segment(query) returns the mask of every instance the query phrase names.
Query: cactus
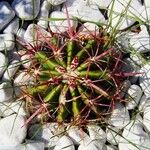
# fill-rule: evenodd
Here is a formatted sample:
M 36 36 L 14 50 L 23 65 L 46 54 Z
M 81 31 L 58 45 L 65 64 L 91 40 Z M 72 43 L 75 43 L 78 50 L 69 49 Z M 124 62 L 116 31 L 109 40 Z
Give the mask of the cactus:
M 75 124 L 82 123 L 87 123 L 91 121 L 104 121 L 107 114 L 109 114 L 113 108 L 114 101 L 122 101 L 122 98 L 120 94 L 121 90 L 122 83 L 126 78 L 126 73 L 121 72 L 122 58 L 124 54 L 113 40 L 110 40 L 109 37 L 101 27 L 99 33 L 99 34 L 91 36 L 79 36 L 72 32 L 72 34 L 67 33 L 63 34 L 55 34 L 51 37 L 46 37 L 44 42 L 39 44 L 38 42 L 33 47 L 30 43 L 28 46 L 25 46 L 26 52 L 32 54 L 33 59 L 31 67 L 26 71 L 35 78 L 35 84 L 28 86 L 25 90 L 27 106 L 28 110 L 30 113 L 30 117 L 28 121 L 32 118 L 36 116 L 40 116 L 43 121 L 49 122 L 53 122 L 64 123 L 71 122 Z M 127 76 L 130 76 L 129 72 Z

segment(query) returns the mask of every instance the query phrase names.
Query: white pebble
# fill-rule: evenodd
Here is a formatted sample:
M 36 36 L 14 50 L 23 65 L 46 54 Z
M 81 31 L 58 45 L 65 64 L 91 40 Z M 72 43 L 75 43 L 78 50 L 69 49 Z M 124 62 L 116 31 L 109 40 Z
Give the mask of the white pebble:
M 59 5 L 65 2 L 67 0 L 47 0 L 50 4 L 56 6 L 54 5 Z
M 41 27 L 35 24 L 30 24 L 27 29 L 24 35 L 24 40 L 29 43 L 32 44 L 43 44 L 44 41 L 45 43 L 45 41 L 50 39 L 51 35 L 50 33 L 45 30 Z
M 13 102 L 4 102 L 0 104 L 0 112 L 1 112 L 0 116 L 5 117 L 9 116 L 15 113 L 18 115 L 26 116 L 27 114 L 25 111 L 24 107 L 25 105 L 24 101 L 17 101 Z
M 96 5 L 90 5 L 88 1 L 74 0 L 68 0 L 64 3 L 64 7 L 62 9 L 65 13 L 67 8 L 68 13 L 73 16 L 85 21 L 97 22 L 102 23 L 106 23 L 106 21 L 104 17 L 99 10 L 98 6 Z
M 150 36 L 148 32 L 146 27 L 145 26 L 141 26 L 141 31 L 138 33 L 133 34 L 132 37 L 131 39 L 130 37 L 130 44 L 136 51 L 144 53 L 145 52 L 149 52 L 150 50 L 150 44 L 149 40 Z
M 135 120 L 132 120 L 124 129 L 122 135 L 122 139 L 120 141 L 119 146 L 119 150 L 123 150 L 121 149 L 128 150 L 140 150 L 138 149 L 142 150 L 145 150 L 150 148 L 150 139 L 147 133 L 145 132 L 144 131 L 142 125 L 142 119 L 138 118 L 140 119 L 135 118 Z
M 101 150 L 103 149 L 99 149 L 94 143 L 95 142 L 92 142 L 86 145 L 84 144 L 79 145 L 78 150 Z
M 139 82 L 141 87 L 144 92 L 144 95 L 145 93 L 146 97 L 149 97 L 150 95 L 150 64 L 148 64 L 144 65 L 140 70 L 140 73 L 143 73 L 140 75 Z
M 37 17 L 38 14 L 40 9 L 40 0 L 13 0 L 12 6 L 16 13 L 16 15 L 20 18 L 24 20 L 32 20 Z
M 142 12 L 139 12 L 139 11 L 142 6 L 142 4 L 137 0 L 131 0 L 133 1 L 125 0 L 119 0 L 112 2 L 109 7 L 108 10 L 108 16 L 111 16 L 109 20 L 109 23 L 110 21 L 112 27 L 118 29 L 118 30 L 122 30 L 128 27 L 129 27 L 135 23 L 136 19 L 135 15 L 136 16 L 140 16 L 138 15 Z
M 150 97 L 146 97 L 146 95 L 144 93 L 140 100 L 139 106 L 138 107 L 140 112 L 142 112 L 146 109 L 145 108 L 150 106 Z
M 0 75 L 1 77 L 3 73 L 7 66 L 7 62 L 8 64 L 7 60 L 8 61 L 4 54 L 2 53 L 0 53 Z
M 88 0 L 92 3 L 90 4 L 95 4 L 96 5 L 101 9 L 108 9 L 106 8 L 110 5 L 111 1 L 112 0 Z
M 79 35 L 83 36 L 82 35 L 93 37 L 94 37 L 98 35 L 99 35 L 99 28 L 96 24 L 87 22 L 88 23 L 84 23 L 79 29 L 79 34 L 77 35 L 81 36 Z
M 143 112 L 143 123 L 148 131 L 150 131 L 150 106 L 149 106 L 145 107 L 145 108 Z
M 126 126 L 130 121 L 130 118 L 128 110 L 125 108 L 127 107 L 125 107 L 120 103 L 115 103 L 114 108 L 112 111 L 112 113 L 110 117 L 109 123 L 114 126 L 121 129 L 122 128 Z
M 3 33 L 9 33 L 16 34 L 19 28 L 19 17 L 18 19 L 17 17 L 13 19 L 6 27 L 3 31 Z
M 13 96 L 13 90 L 12 85 L 8 82 L 4 82 L 0 84 L 0 102 L 4 102 L 12 100 Z
M 89 135 L 91 139 L 91 140 L 95 141 L 95 140 L 99 142 L 104 144 L 106 141 L 106 134 L 100 126 L 96 125 L 89 125 L 87 126 L 88 128 Z
M 68 135 L 73 141 L 75 145 L 85 144 L 86 142 L 86 144 L 91 142 L 91 140 L 87 133 L 86 133 L 82 130 L 75 126 L 70 127 L 67 131 Z
M 1 1 L 0 4 L 0 30 L 1 30 L 15 17 L 15 13 L 11 7 L 10 7 L 9 3 L 5 1 Z
M 128 110 L 133 109 L 137 106 L 140 100 L 142 95 L 142 91 L 140 87 L 138 85 L 132 84 L 134 85 L 131 85 L 127 92 L 126 97 L 129 102 L 126 104 L 128 105 L 126 105 Z
M 120 131 L 120 129 L 112 126 L 108 126 L 106 130 L 107 140 L 107 141 L 113 145 L 117 145 L 119 143 L 121 136 L 119 135 Z
M 51 147 L 55 146 L 59 139 L 60 139 L 61 133 L 63 129 L 64 128 L 58 127 L 58 124 L 56 123 L 49 123 L 51 124 L 46 124 L 42 125 L 38 124 L 35 124 L 29 128 L 29 132 L 28 133 L 30 138 L 34 140 L 38 140 L 44 142 L 46 148 L 47 147 Z
M 18 28 L 18 32 L 17 30 L 16 36 L 22 39 L 24 39 L 24 35 L 26 31 L 22 28 L 20 28 L 19 30 Z
M 8 50 L 12 50 L 13 49 L 15 45 L 14 41 L 15 39 L 14 40 L 14 35 L 12 34 L 0 34 L 0 51 Z
M 6 117 L 0 120 L 0 145 L 7 146 L 14 146 L 14 147 L 22 143 L 26 136 L 27 126 L 26 128 L 25 122 L 25 118 L 21 116 L 17 116 L 15 113 L 14 115 L 12 115 L 8 117 Z
M 67 32 L 69 29 L 69 24 L 67 18 L 67 14 L 64 13 L 59 11 L 54 11 L 50 14 L 50 18 L 54 18 L 61 19 L 63 20 L 53 20 L 49 21 L 49 25 L 52 32 L 55 33 L 60 33 Z M 70 16 L 70 26 L 72 30 L 76 29 L 77 23 L 76 21 L 71 20 L 72 17 Z
M 37 25 L 38 25 L 44 28 L 45 29 L 49 28 L 48 27 L 48 21 L 49 13 L 51 9 L 51 5 L 49 4 L 47 0 L 45 0 L 42 4 L 40 10 L 40 12 L 38 18 L 39 22 L 38 20 Z
M 56 150 L 75 150 L 74 144 L 73 143 L 70 138 L 66 136 L 62 136 L 58 141 L 56 144 L 55 148 L 53 149 Z
M 12 80 L 15 74 L 19 68 L 20 66 L 20 61 L 18 60 L 13 60 L 9 65 L 7 69 L 6 69 L 2 78 L 3 81 Z

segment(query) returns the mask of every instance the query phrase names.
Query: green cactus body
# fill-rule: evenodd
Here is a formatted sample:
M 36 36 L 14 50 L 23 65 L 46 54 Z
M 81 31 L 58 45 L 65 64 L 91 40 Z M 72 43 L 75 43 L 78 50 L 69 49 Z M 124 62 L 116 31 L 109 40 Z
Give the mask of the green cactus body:
M 78 39 L 74 40 L 69 38 L 62 35 L 55 35 L 50 41 L 49 45 L 53 45 L 48 47 L 48 44 L 42 45 L 42 48 L 34 53 L 34 58 L 35 66 L 33 65 L 30 69 L 34 76 L 34 73 L 35 68 L 40 71 L 36 75 L 36 84 L 28 88 L 29 93 L 35 101 L 42 104 L 44 103 L 47 107 L 44 113 L 54 117 L 52 117 L 47 120 L 51 121 L 64 122 L 77 121 L 77 122 L 103 118 L 103 113 L 109 111 L 111 107 L 112 101 L 114 101 L 117 92 L 122 82 L 126 78 L 120 77 L 116 77 L 115 73 L 119 71 L 119 66 L 121 61 L 118 61 L 122 52 L 118 51 L 111 47 L 104 48 L 105 44 L 98 40 L 93 38 L 89 39 L 85 39 L 82 41 Z M 57 48 L 52 48 L 52 46 Z

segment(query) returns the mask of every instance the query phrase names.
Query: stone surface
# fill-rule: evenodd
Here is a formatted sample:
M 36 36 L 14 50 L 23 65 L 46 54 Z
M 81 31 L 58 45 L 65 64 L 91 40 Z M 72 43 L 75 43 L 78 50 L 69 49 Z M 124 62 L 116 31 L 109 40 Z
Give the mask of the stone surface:
M 63 130 L 62 128 L 58 127 L 58 124 L 56 123 L 51 123 L 49 124 L 42 125 L 38 124 L 35 124 L 29 128 L 29 132 L 28 132 L 30 139 L 34 140 L 38 140 L 44 142 L 46 148 L 47 147 L 51 147 L 55 146 L 59 139 L 61 135 L 60 133 L 62 132 L 61 129 Z
M 95 4 L 96 5 L 101 9 L 107 9 L 108 5 L 109 6 L 111 2 L 111 0 L 89 0 L 91 4 Z
M 119 143 L 121 136 L 120 137 L 120 132 L 121 130 L 120 129 L 113 126 L 108 126 L 106 130 L 107 140 L 107 141 L 113 145 L 117 145 Z
M 98 36 L 99 32 L 99 28 L 96 24 L 87 22 L 88 23 L 84 23 L 79 29 L 78 32 L 80 33 L 77 35 L 83 37 L 81 36 L 85 37 L 83 36 L 88 37 L 93 37 Z
M 150 106 L 150 97 L 146 97 L 146 96 L 147 95 L 143 94 L 140 100 L 140 102 L 138 106 L 140 112 L 143 112 L 147 106 Z
M 3 33 L 9 33 L 16 34 L 19 28 L 19 17 L 18 19 L 17 17 L 13 19 L 6 27 L 3 31 Z
M 146 109 L 143 110 L 143 123 L 148 131 L 150 131 L 150 105 L 146 105 L 148 106 L 144 108 Z M 149 102 L 149 101 L 148 100 L 148 102 Z
M 55 148 L 53 149 L 56 150 L 75 150 L 74 144 L 73 143 L 71 139 L 67 136 L 62 136 L 58 141 L 56 144 Z
M 56 6 L 54 5 L 59 5 L 65 2 L 67 0 L 47 0 L 50 4 Z
M 141 87 L 144 92 L 144 95 L 145 93 L 146 97 L 149 97 L 150 95 L 150 86 L 149 88 L 150 82 L 150 64 L 147 64 L 143 66 L 140 70 L 141 74 L 142 73 L 139 79 L 139 82 Z
M 2 78 L 3 81 L 12 80 L 15 74 L 18 70 L 20 66 L 20 61 L 18 60 L 13 60 L 9 65 L 7 69 L 6 69 Z
M 126 126 L 130 121 L 130 118 L 128 110 L 120 103 L 115 103 L 114 108 L 112 111 L 110 118 L 109 123 L 114 126 L 121 129 L 122 128 Z
M 111 17 L 109 21 L 111 24 L 111 26 L 119 30 L 122 30 L 128 27 L 129 27 L 135 23 L 136 19 L 135 15 L 136 16 L 140 16 L 138 15 L 142 12 L 139 12 L 139 8 L 143 7 L 142 6 L 142 5 L 139 1 L 135 0 L 130 1 L 128 0 L 116 0 L 118 1 L 114 1 L 114 3 L 111 3 L 108 9 L 108 16 L 112 16 Z M 132 16 L 132 20 L 131 18 Z
M 48 19 L 47 18 L 49 17 L 49 13 L 51 9 L 51 7 L 50 2 L 49 4 L 47 0 L 44 0 L 41 6 L 39 15 L 38 16 L 38 20 L 37 25 L 38 25 L 44 28 L 45 29 L 49 28 L 48 27 Z
M 142 127 L 142 123 L 141 121 L 142 121 L 141 117 L 137 116 L 139 117 L 134 119 L 136 120 L 132 120 L 124 129 L 122 134 L 123 138 L 121 140 L 119 144 L 119 150 L 123 150 L 121 149 L 128 150 L 140 150 L 138 149 L 142 150 L 145 150 L 150 148 L 150 140 L 149 135 L 145 132 L 144 131 Z
M 5 117 L 5 118 L 0 120 L 0 145 L 7 146 L 12 146 L 14 147 L 22 143 L 26 136 L 27 127 L 23 124 L 25 124 L 25 118 L 21 116 L 18 116 L 14 114 L 15 115 L 8 116 L 10 117 Z
M 6 68 L 8 62 L 6 61 L 8 61 L 4 54 L 2 53 L 0 53 L 0 77 L 1 77 L 3 73 Z
M 6 102 L 0 103 L 0 116 L 5 117 L 9 116 L 15 113 L 22 116 L 26 116 L 27 114 L 25 111 L 24 107 L 25 105 L 24 101 L 17 101 L 13 102 Z
M 40 0 L 13 0 L 12 6 L 16 13 L 18 17 L 24 20 L 31 20 L 37 17 L 38 14 L 40 10 Z
M 31 66 L 33 58 L 32 54 L 27 53 L 27 51 L 25 50 L 21 50 L 18 52 L 20 57 L 20 61 L 23 67 L 25 68 L 29 68 Z
M 22 39 L 24 39 L 24 35 L 26 31 L 22 28 L 19 28 L 16 34 L 16 36 Z
M 71 138 L 75 145 L 86 144 L 91 142 L 91 140 L 87 133 L 85 133 L 82 129 L 81 131 L 78 127 L 74 126 L 71 126 L 73 127 L 70 127 L 67 131 L 69 137 Z
M 13 96 L 13 90 L 12 86 L 10 82 L 4 82 L 0 84 L 0 102 L 4 102 L 12 100 Z
M 30 24 L 25 32 L 24 36 L 24 40 L 30 44 L 34 45 L 41 44 L 45 41 L 46 41 L 47 39 L 48 41 L 51 36 L 51 34 L 39 26 L 35 24 Z
M 88 130 L 90 138 L 95 144 L 98 148 L 99 146 L 99 149 L 102 149 L 106 141 L 106 134 L 100 126 L 96 125 L 88 125 L 87 128 L 88 126 Z
M 141 27 L 141 31 L 138 33 L 133 34 L 132 37 L 131 39 L 130 37 L 130 43 L 131 47 L 133 47 L 136 51 L 141 52 L 143 53 L 148 52 L 150 51 L 150 44 L 149 40 L 150 36 L 148 32 L 146 27 L 142 25 Z
M 69 30 L 69 25 L 67 18 L 67 14 L 66 14 L 63 12 L 58 11 L 54 11 L 50 14 L 50 18 L 54 18 L 61 19 L 63 20 L 53 20 L 49 21 L 49 26 L 52 32 L 55 33 L 61 33 L 65 32 Z M 77 23 L 76 21 L 72 20 L 71 19 L 73 17 L 69 16 L 70 18 L 70 26 L 72 30 L 76 29 Z
M 106 22 L 104 17 L 99 10 L 98 6 L 96 5 L 89 5 L 91 4 L 87 1 L 73 0 L 68 0 L 64 3 L 64 7 L 62 9 L 65 13 L 66 11 L 66 7 L 69 14 L 82 20 L 97 22 L 104 23 Z
M 5 1 L 1 1 L 0 4 L 0 30 L 1 30 L 15 17 L 15 13 L 11 7 L 10 7 L 9 3 L 8 3 Z
M 126 105 L 128 110 L 133 109 L 137 106 L 140 100 L 142 95 L 142 91 L 140 87 L 138 85 L 132 84 L 134 85 L 131 85 L 127 92 L 126 97 L 127 98 L 129 102 L 126 104 L 128 105 Z
M 14 41 L 15 39 L 14 40 L 14 35 L 12 34 L 0 34 L 0 51 L 8 50 L 12 50 L 13 49 L 15 45 Z
M 103 150 L 101 149 L 100 149 L 92 142 L 86 145 L 84 144 L 79 145 L 78 150 Z

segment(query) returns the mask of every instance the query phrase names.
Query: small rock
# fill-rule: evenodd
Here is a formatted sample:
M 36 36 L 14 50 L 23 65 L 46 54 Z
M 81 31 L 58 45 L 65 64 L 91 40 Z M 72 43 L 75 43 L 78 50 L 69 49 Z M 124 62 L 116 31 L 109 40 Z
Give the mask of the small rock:
M 35 124 L 29 128 L 29 133 L 28 131 L 29 137 L 33 140 L 38 140 L 44 142 L 46 148 L 47 147 L 51 147 L 55 146 L 58 141 L 60 138 L 62 131 L 63 133 L 63 128 L 57 126 L 59 125 L 56 123 L 51 123 L 49 124 L 42 125 L 38 124 Z
M 150 64 L 148 64 L 144 65 L 140 70 L 140 73 L 143 73 L 140 75 L 139 82 L 141 87 L 143 91 L 147 98 L 148 97 L 150 96 Z
M 143 123 L 148 131 L 150 132 L 150 106 L 149 106 L 145 107 L 145 108 L 143 112 Z
M 12 50 L 13 49 L 15 45 L 14 41 L 15 39 L 14 40 L 14 35 L 12 34 L 0 34 L 0 51 L 8 50 Z
M 99 28 L 96 24 L 87 22 L 88 23 L 84 23 L 79 29 L 79 33 L 78 36 L 94 37 L 98 35 L 99 33 Z
M 40 12 L 38 18 L 39 22 L 38 20 L 37 25 L 38 25 L 44 28 L 45 29 L 49 28 L 48 27 L 48 20 L 47 20 L 49 16 L 49 13 L 51 9 L 51 5 L 48 3 L 49 2 L 45 0 L 42 4 L 41 7 Z
M 24 35 L 26 31 L 22 28 L 20 28 L 19 30 L 18 28 L 18 32 L 17 30 L 16 36 L 22 39 L 24 39 Z
M 62 136 L 58 141 L 56 144 L 55 148 L 53 149 L 56 150 L 75 150 L 74 144 L 73 143 L 70 138 L 66 136 Z
M 107 145 L 107 150 L 116 150 L 117 148 L 116 147 L 111 145 Z
M 101 150 L 103 149 L 99 149 L 93 142 L 89 142 L 91 143 L 84 145 L 86 144 L 83 144 L 79 145 L 78 150 Z
M 98 6 L 96 5 L 91 5 L 88 1 L 74 0 L 68 0 L 64 3 L 64 7 L 62 9 L 65 13 L 67 8 L 68 13 L 73 16 L 85 21 L 96 22 L 105 23 L 106 21 L 104 17 L 99 10 Z
M 120 129 L 112 126 L 108 126 L 106 130 L 107 140 L 107 141 L 113 145 L 117 145 L 119 142 L 121 137 L 120 134 Z
M 122 128 L 126 126 L 130 121 L 130 118 L 128 110 L 120 103 L 116 103 L 114 106 L 114 109 L 112 110 L 112 114 L 111 114 L 109 122 L 110 122 L 110 124 L 116 127 L 121 129 Z
M 82 130 L 75 126 L 71 126 L 73 127 L 70 127 L 67 131 L 69 137 L 71 138 L 75 145 L 86 144 L 91 142 L 91 140 L 87 133 L 86 133 Z
M 126 97 L 129 101 L 126 106 L 127 106 L 127 108 L 128 110 L 133 109 L 137 106 L 140 100 L 142 95 L 142 91 L 140 87 L 138 85 L 132 84 L 134 85 L 131 85 L 127 92 Z
M 32 20 L 36 18 L 40 10 L 40 0 L 13 0 L 12 6 L 15 11 L 17 16 L 22 19 L 25 20 Z
M 35 80 L 34 81 L 34 77 L 30 75 L 26 72 L 19 72 L 15 79 L 14 80 L 14 86 L 15 96 L 17 97 L 21 96 L 22 92 L 22 90 L 27 88 L 27 86 L 33 85 Z
M 91 4 L 95 4 L 96 5 L 101 9 L 107 9 L 111 2 L 111 0 L 90 0 Z
M 32 44 L 36 44 L 34 45 L 38 44 L 41 44 L 47 40 L 49 40 L 51 36 L 51 34 L 39 26 L 35 24 L 30 24 L 27 29 L 24 35 L 24 40 L 29 43 Z
M 4 82 L 0 84 L 0 102 L 4 102 L 12 100 L 13 96 L 13 90 L 12 85 L 8 82 Z
M 96 145 L 101 149 L 102 149 L 106 141 L 106 134 L 100 126 L 94 125 L 88 125 L 87 128 L 88 126 L 88 130 L 90 138 L 95 144 Z
M 17 17 L 13 19 L 6 27 L 3 31 L 3 33 L 9 33 L 16 34 L 19 28 L 19 17 L 18 19 Z
M 58 33 L 67 32 L 69 29 L 69 24 L 67 19 L 67 15 L 65 13 L 58 11 L 53 11 L 50 16 L 50 18 L 64 19 L 66 20 L 62 20 L 56 21 L 58 20 L 54 21 L 56 20 L 51 20 L 49 23 L 50 28 L 53 33 Z M 70 22 L 70 26 L 72 30 L 75 30 L 77 25 L 77 22 L 70 19 L 72 18 L 71 15 L 69 19 Z
M 5 72 L 4 73 L 2 80 L 4 81 L 11 80 L 12 80 L 15 74 L 19 68 L 20 66 L 20 61 L 18 60 L 13 60 L 9 65 Z
M 0 2 L 0 30 L 1 30 L 15 17 L 15 13 L 11 7 L 10 6 L 8 2 L 4 1 Z
M 119 150 L 123 150 L 121 149 L 128 150 L 140 150 L 138 149 L 143 150 L 145 150 L 150 148 L 150 140 L 149 135 L 145 132 L 144 131 L 142 125 L 142 121 L 141 116 L 138 120 L 138 118 L 135 118 L 135 120 L 132 120 L 124 129 L 122 135 L 122 139 L 120 141 L 119 146 Z
M 150 106 L 150 97 L 146 97 L 146 95 L 144 93 L 140 100 L 139 106 L 138 107 L 140 112 L 142 112 L 146 109 L 145 108 Z
M 54 5 L 59 5 L 65 2 L 67 0 L 47 0 L 51 5 L 56 6 Z
M 18 115 L 26 116 L 27 114 L 25 111 L 24 107 L 25 105 L 24 101 L 17 101 L 13 102 L 6 102 L 0 103 L 0 114 L 1 112 L 0 116 L 5 117 L 9 116 L 15 113 Z
M 136 51 L 141 52 L 143 53 L 148 52 L 150 51 L 150 44 L 149 40 L 150 36 L 148 32 L 146 27 L 145 26 L 141 26 L 141 31 L 138 33 L 133 34 L 132 37 L 131 39 L 130 37 L 130 43 L 131 47 L 133 47 Z
M 14 114 L 15 115 L 8 116 L 10 117 L 5 117 L 5 118 L 0 120 L 0 145 L 7 146 L 14 146 L 14 147 L 22 143 L 26 136 L 27 128 L 25 125 L 25 118 L 21 116 L 18 116 Z
M 4 54 L 0 52 L 0 77 L 1 77 L 3 73 L 7 66 L 7 61 L 8 61 Z
M 26 145 L 23 145 L 23 143 L 19 150 L 44 150 L 44 143 L 43 142 L 29 141 L 31 142 L 27 142 Z
M 29 68 L 31 66 L 33 59 L 33 58 L 32 54 L 28 54 L 26 50 L 21 50 L 18 52 L 20 56 L 20 60 L 23 67 L 25 68 Z
M 124 97 L 127 91 L 131 85 L 131 82 L 129 80 L 125 80 L 122 84 L 120 91 L 121 90 L 120 96 L 123 97 Z
M 109 21 L 111 24 L 111 26 L 119 30 L 122 30 L 126 28 L 131 26 L 132 25 L 136 22 L 136 17 L 134 16 L 140 16 L 138 15 L 142 12 L 139 12 L 139 11 L 142 6 L 142 5 L 139 1 L 135 0 L 130 1 L 128 0 L 119 0 L 115 1 L 109 5 L 108 12 L 108 16 L 111 16 Z M 132 16 L 132 20 L 131 18 Z

